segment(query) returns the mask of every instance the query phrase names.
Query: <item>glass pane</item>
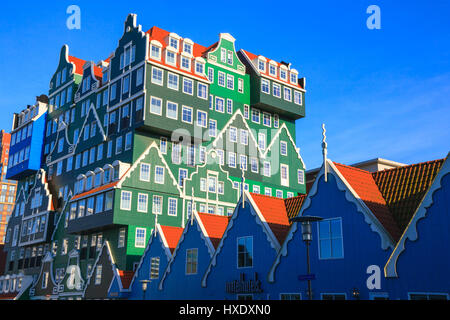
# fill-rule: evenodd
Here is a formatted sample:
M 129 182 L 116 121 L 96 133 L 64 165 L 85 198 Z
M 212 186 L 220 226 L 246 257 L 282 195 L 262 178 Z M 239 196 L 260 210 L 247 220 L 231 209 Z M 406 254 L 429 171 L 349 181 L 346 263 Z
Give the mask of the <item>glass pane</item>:
M 331 233 L 333 238 L 338 238 L 342 237 L 341 230 L 341 219 L 334 219 L 330 221 L 331 227 Z
M 332 241 L 331 239 L 332 253 L 332 257 L 335 258 L 342 258 L 343 256 L 342 239 L 333 239 Z
M 320 258 L 323 259 L 327 259 L 331 257 L 331 242 L 328 240 L 321 240 L 319 241 L 320 251 Z
M 320 222 L 319 223 L 319 239 L 329 239 L 330 237 L 330 222 L 328 221 L 322 221 Z

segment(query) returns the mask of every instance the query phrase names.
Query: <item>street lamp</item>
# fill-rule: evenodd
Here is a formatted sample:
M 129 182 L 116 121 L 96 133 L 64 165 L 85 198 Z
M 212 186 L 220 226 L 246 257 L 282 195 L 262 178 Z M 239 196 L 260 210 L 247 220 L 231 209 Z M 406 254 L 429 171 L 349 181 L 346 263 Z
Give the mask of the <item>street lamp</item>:
M 305 242 L 307 251 L 307 270 L 308 292 L 308 296 L 309 300 L 312 300 L 312 296 L 311 279 L 310 260 L 309 247 L 312 240 L 312 230 L 311 223 L 317 221 L 324 220 L 320 217 L 310 216 L 301 216 L 299 217 L 291 218 L 290 221 L 293 222 L 301 222 L 302 240 Z
M 140 280 L 140 281 L 142 285 L 143 296 L 143 300 L 145 300 L 145 297 L 148 285 L 151 281 L 149 280 Z

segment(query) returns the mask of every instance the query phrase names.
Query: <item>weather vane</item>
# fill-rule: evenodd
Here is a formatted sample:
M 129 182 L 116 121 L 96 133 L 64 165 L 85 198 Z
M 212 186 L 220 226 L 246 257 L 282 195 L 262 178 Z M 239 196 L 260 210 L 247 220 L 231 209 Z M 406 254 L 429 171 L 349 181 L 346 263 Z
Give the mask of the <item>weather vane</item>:
M 322 147 L 323 158 L 325 177 L 325 182 L 327 182 L 327 172 L 328 174 L 327 165 L 327 149 L 326 134 L 326 130 L 324 122 L 322 125 L 322 131 L 323 129 L 322 136 L 323 134 Z

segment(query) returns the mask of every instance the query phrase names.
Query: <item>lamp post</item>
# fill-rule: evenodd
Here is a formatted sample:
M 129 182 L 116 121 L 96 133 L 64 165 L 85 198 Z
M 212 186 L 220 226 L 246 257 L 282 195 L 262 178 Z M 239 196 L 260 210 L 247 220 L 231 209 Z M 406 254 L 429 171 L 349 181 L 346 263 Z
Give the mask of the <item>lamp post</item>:
M 311 223 L 317 221 L 324 220 L 320 217 L 310 216 L 302 216 L 289 219 L 293 222 L 301 222 L 302 240 L 306 243 L 307 262 L 307 266 L 308 286 L 308 296 L 309 300 L 312 300 L 312 296 L 311 279 L 310 257 L 309 250 L 310 244 L 312 240 L 312 230 Z
M 151 281 L 149 280 L 140 280 L 140 281 L 142 285 L 143 296 L 143 300 L 145 300 L 145 297 L 148 285 Z

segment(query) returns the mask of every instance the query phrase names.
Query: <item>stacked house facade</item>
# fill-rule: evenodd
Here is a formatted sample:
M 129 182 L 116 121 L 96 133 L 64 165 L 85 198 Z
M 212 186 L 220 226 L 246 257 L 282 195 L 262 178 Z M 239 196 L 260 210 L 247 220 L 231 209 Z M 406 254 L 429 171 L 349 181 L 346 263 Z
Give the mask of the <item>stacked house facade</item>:
M 36 105 L 25 110 L 23 118 L 15 115 L 12 137 L 21 137 L 10 151 L 18 154 L 17 160 L 8 165 L 7 178 L 18 181 L 16 204 L 7 228 L 5 247 L 7 253 L 6 274 L 15 279 L 4 286 L 22 286 L 22 277 L 34 277 L 28 294 L 33 299 L 79 299 L 84 297 L 86 284 L 101 281 L 102 269 L 98 267 L 98 259 L 106 244 L 118 272 L 125 273 L 135 271 L 156 225 L 184 228 L 194 211 L 228 217 L 232 214 L 243 190 L 280 198 L 289 198 L 305 193 L 305 166 L 295 141 L 295 121 L 305 116 L 305 81 L 289 63 L 279 62 L 243 50 L 235 51 L 235 38 L 223 32 L 215 44 L 206 47 L 155 26 L 145 33 L 136 21 L 136 15 L 130 13 L 124 24 L 124 32 L 114 52 L 106 59 L 96 63 L 71 56 L 67 45 L 62 47 L 55 72 L 51 77 L 48 95 L 38 97 Z

